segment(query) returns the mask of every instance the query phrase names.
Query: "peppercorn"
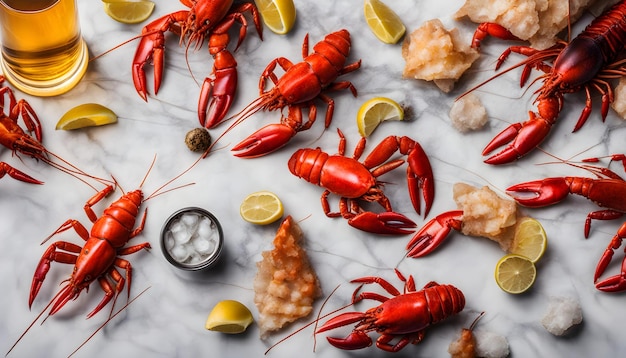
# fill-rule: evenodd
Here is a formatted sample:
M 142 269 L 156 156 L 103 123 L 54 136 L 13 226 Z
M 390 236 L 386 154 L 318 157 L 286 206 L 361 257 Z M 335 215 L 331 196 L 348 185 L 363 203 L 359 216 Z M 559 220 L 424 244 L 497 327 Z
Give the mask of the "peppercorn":
M 198 152 L 203 152 L 207 150 L 211 143 L 211 138 L 209 132 L 204 128 L 194 128 L 186 134 L 185 141 L 186 144 L 191 151 Z

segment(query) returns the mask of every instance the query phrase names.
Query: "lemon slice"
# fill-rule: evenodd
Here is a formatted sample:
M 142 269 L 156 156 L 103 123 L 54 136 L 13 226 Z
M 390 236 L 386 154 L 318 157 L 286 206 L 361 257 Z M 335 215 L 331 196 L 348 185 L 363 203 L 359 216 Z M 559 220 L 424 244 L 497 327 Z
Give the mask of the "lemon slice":
M 535 219 L 528 217 L 522 219 L 518 224 L 515 231 L 515 235 L 511 246 L 510 253 L 521 255 L 526 257 L 533 262 L 537 262 L 543 255 L 547 247 L 547 235 L 541 223 Z
M 240 207 L 240 214 L 244 220 L 254 224 L 265 225 L 272 223 L 282 217 L 284 209 L 280 199 L 274 194 L 268 191 L 260 191 L 248 195 L 243 201 Z
M 291 30 L 295 22 L 296 16 L 296 9 L 293 0 L 255 0 L 255 3 L 261 14 L 265 25 L 273 32 L 279 34 L 286 34 Z
M 136 24 L 145 21 L 152 13 L 155 6 L 154 2 L 147 0 L 103 0 L 104 8 L 105 13 L 115 20 L 122 23 L 129 24 Z
M 365 0 L 364 9 L 365 19 L 370 29 L 379 40 L 385 43 L 394 44 L 398 42 L 405 33 L 406 29 L 402 21 L 398 15 L 384 3 L 379 0 Z
M 358 130 L 361 136 L 368 137 L 381 122 L 388 120 L 404 120 L 404 110 L 398 103 L 391 99 L 384 97 L 375 97 L 363 103 L 359 109 L 357 115 L 357 124 Z
M 529 289 L 533 284 L 536 278 L 536 268 L 534 263 L 526 257 L 514 254 L 507 254 L 498 261 L 495 271 L 495 278 L 499 287 L 506 292 L 514 294 L 522 293 Z
M 246 306 L 239 302 L 234 300 L 223 300 L 216 304 L 210 313 L 205 324 L 205 328 L 208 330 L 231 334 L 243 333 L 253 321 L 253 317 L 250 311 Z
M 106 124 L 117 123 L 117 116 L 113 111 L 106 107 L 95 103 L 87 103 L 75 107 L 66 112 L 57 123 L 56 129 L 68 130 L 72 130 L 86 127 L 106 125 Z

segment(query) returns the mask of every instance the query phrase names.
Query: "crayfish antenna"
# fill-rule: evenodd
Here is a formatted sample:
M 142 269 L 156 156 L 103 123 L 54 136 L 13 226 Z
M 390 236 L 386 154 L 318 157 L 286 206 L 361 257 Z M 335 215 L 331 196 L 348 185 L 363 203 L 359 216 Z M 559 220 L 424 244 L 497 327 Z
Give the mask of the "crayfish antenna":
M 598 178 L 606 178 L 620 180 L 626 180 L 615 172 L 607 167 L 603 167 L 585 163 L 590 163 L 599 161 L 599 158 L 589 158 L 581 160 L 581 164 L 576 163 L 578 162 L 573 162 L 569 159 L 563 159 L 540 148 L 537 148 L 547 155 L 555 159 L 555 162 L 549 162 L 541 163 L 538 165 L 553 164 L 563 164 L 568 165 L 572 167 L 582 169 L 587 171 L 594 175 Z
M 157 155 L 155 154 L 151 163 L 146 173 L 139 186 L 139 188 L 143 188 L 143 186 L 153 168 L 156 161 L 156 159 Z
M 524 65 L 528 62 L 528 59 L 527 59 L 509 67 L 495 74 L 483 81 L 472 87 L 460 95 L 454 100 L 457 101 L 464 97 L 470 93 L 482 87 L 493 80 L 515 69 Z
M 128 44 L 133 41 L 140 39 L 143 37 L 151 35 L 155 33 L 159 32 L 159 30 L 153 30 L 153 31 L 142 33 L 131 38 L 127 40 L 100 54 L 89 59 L 89 63 L 96 60 L 123 46 Z
M 28 332 L 34 325 L 53 304 L 57 299 L 63 292 L 63 290 L 60 290 L 49 302 L 41 311 L 35 318 L 18 338 L 5 355 L 6 358 L 11 352 L 24 337 Z M 43 324 L 43 320 L 42 323 L 40 324 Z
M 73 164 L 64 159 L 60 156 L 45 149 L 45 154 L 54 158 L 60 161 L 62 163 L 58 163 L 47 157 L 43 156 L 42 155 L 39 159 L 52 167 L 73 177 L 82 182 L 94 190 L 99 192 L 99 189 L 95 188 L 92 184 L 86 181 L 83 177 L 89 178 L 94 180 L 99 183 L 105 185 L 110 185 L 115 183 L 110 180 L 98 177 L 87 173 Z
M 529 56 L 525 59 L 521 61 L 516 64 L 512 65 L 501 71 L 495 74 L 483 81 L 472 87 L 465 92 L 458 96 L 454 101 L 457 101 L 465 96 L 470 93 L 482 87 L 493 80 L 500 77 L 505 74 L 513 70 L 523 66 L 531 65 L 536 62 L 541 60 L 546 57 L 556 56 L 551 52 L 544 54 L 542 53 Z M 547 76 L 541 76 L 535 79 L 533 83 L 537 81 L 542 78 Z
M 284 342 L 298 333 L 314 324 L 314 347 L 313 351 L 315 352 L 317 326 L 320 320 L 325 318 L 342 310 L 355 304 L 351 302 L 351 303 L 327 313 L 328 314 L 321 315 L 322 310 L 332 295 L 333 295 L 341 285 L 337 285 L 330 294 L 324 301 L 318 312 L 316 319 L 301 327 L 275 343 L 271 346 L 265 351 L 264 355 L 267 355 L 269 351 L 280 344 Z
M 163 189 L 178 179 L 188 172 L 198 164 L 202 158 L 202 156 L 193 162 L 190 166 L 169 180 L 159 187 L 152 193 L 146 197 L 143 202 L 149 201 L 148 200 L 160 195 L 195 184 L 194 182 L 189 183 L 165 190 Z M 152 169 L 156 159 L 156 154 L 152 163 L 142 182 L 140 187 L 142 187 L 144 182 L 147 178 L 148 174 Z
M 474 329 L 474 328 L 479 320 L 484 316 L 485 312 L 483 310 L 474 320 L 470 326 L 469 329 L 471 331 L 475 330 Z
M 80 345 L 68 356 L 68 358 L 72 356 L 76 353 L 89 341 L 102 329 L 115 317 L 128 307 L 133 302 L 147 291 L 150 287 L 151 286 L 149 286 L 132 299 L 126 303 L 123 307 L 113 314 L 100 326 Z
M 204 158 L 208 156 L 213 148 L 222 137 L 223 137 L 233 129 L 247 119 L 259 111 L 266 108 L 279 94 L 276 90 L 267 95 L 263 95 L 259 97 L 253 101 L 239 112 L 228 118 L 223 121 L 225 122 L 234 119 L 234 121 L 223 133 L 219 135 L 216 139 L 203 154 L 200 158 Z

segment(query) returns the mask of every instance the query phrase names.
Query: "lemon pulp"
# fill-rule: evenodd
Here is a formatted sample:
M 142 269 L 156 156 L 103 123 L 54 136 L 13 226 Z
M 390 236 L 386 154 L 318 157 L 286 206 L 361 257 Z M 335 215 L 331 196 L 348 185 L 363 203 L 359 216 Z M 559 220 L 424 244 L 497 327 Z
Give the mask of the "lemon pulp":
M 533 218 L 528 217 L 521 219 L 516 228 L 515 235 L 511 246 L 510 253 L 521 255 L 526 257 L 533 262 L 537 262 L 543 255 L 547 247 L 547 235 L 541 223 Z
M 528 290 L 533 284 L 536 278 L 536 268 L 533 262 L 526 257 L 514 254 L 507 254 L 499 260 L 496 266 L 495 275 L 496 282 L 500 288 L 506 292 L 516 294 L 522 293 Z
M 368 137 L 378 126 L 382 122 L 388 120 L 404 120 L 404 110 L 397 102 L 389 98 L 383 97 L 375 97 L 363 103 L 357 113 L 357 127 L 361 136 Z
M 370 29 L 379 40 L 385 43 L 394 44 L 398 42 L 405 33 L 406 29 L 402 21 L 398 15 L 384 3 L 379 0 L 365 0 L 364 5 L 364 11 L 365 19 Z
M 240 207 L 240 214 L 244 220 L 254 224 L 265 225 L 276 221 L 283 215 L 284 209 L 281 201 L 275 194 L 268 191 L 260 191 L 248 195 L 243 201 Z

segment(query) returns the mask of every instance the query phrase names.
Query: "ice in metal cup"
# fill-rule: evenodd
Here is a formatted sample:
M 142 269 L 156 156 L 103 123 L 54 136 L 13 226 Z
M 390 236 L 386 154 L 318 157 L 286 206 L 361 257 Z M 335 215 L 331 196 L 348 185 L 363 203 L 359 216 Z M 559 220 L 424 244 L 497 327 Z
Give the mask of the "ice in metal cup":
M 5 78 L 16 88 L 26 93 L 37 96 L 54 96 L 67 92 L 79 82 L 87 69 L 88 59 L 87 47 L 81 35 L 76 0 L 0 0 L 1 60 L 1 67 Z

